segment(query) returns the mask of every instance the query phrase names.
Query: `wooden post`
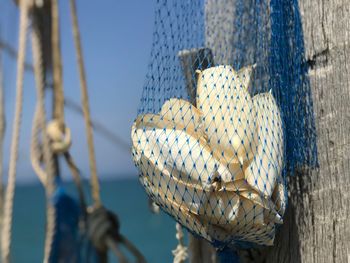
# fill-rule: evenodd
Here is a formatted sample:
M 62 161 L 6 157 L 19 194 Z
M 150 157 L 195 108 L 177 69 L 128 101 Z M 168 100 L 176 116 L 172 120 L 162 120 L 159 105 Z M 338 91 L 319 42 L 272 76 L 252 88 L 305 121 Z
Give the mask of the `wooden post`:
M 309 76 L 314 105 L 314 112 L 317 134 L 317 141 L 319 165 L 318 169 L 302 169 L 296 174 L 289 178 L 289 202 L 283 226 L 279 230 L 275 240 L 275 247 L 242 251 L 241 262 L 276 262 L 289 263 L 296 262 L 319 263 L 333 262 L 350 263 L 350 229 L 349 225 L 350 209 L 350 119 L 349 111 L 350 99 L 350 76 L 349 72 L 350 56 L 350 6 L 348 0 L 331 0 L 327 1 L 305 0 L 299 2 L 303 30 L 305 49 L 305 59 L 309 65 Z M 235 38 L 234 32 L 235 0 L 226 0 L 220 1 L 208 0 L 205 8 L 206 14 L 206 45 L 212 48 L 215 61 L 219 63 L 232 63 L 233 48 L 224 46 L 219 41 L 226 43 L 232 42 Z M 226 26 L 225 32 L 232 32 L 232 34 L 218 35 L 216 27 Z M 246 62 L 250 61 L 248 52 Z M 245 5 L 251 1 L 242 1 Z
M 196 107 L 196 98 L 197 80 L 196 69 L 202 70 L 206 69 L 214 65 L 213 55 L 211 49 L 207 48 L 195 48 L 190 50 L 183 50 L 179 52 L 178 56 L 180 60 L 181 66 L 184 74 L 187 92 L 188 92 L 190 101 Z
M 350 58 L 350 6 L 348 0 L 328 1 L 306 0 L 298 2 L 302 19 L 306 57 L 309 67 L 309 77 L 311 84 L 317 133 L 319 168 L 315 170 L 305 170 L 290 179 L 289 187 L 290 197 L 287 220 L 277 238 L 275 247 L 268 250 L 265 257 L 265 262 L 273 262 L 342 263 L 350 263 L 350 257 L 350 133 L 350 117 L 349 113 L 350 97 L 350 77 L 349 72 Z

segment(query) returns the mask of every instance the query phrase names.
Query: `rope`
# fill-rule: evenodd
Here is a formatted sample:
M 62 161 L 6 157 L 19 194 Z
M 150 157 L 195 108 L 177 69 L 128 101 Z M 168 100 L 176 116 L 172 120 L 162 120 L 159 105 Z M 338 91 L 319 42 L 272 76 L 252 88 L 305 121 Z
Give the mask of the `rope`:
M 44 262 L 49 262 L 50 258 L 53 241 L 55 233 L 55 209 L 53 205 L 52 200 L 55 188 L 54 179 L 55 163 L 53 154 L 51 150 L 49 138 L 46 133 L 46 125 L 45 102 L 45 82 L 42 52 L 42 48 L 40 43 L 40 33 L 37 26 L 36 28 L 34 25 L 32 33 L 32 43 L 34 66 L 34 72 L 36 81 L 37 93 L 37 107 L 35 119 L 39 124 L 32 125 L 41 128 L 41 132 L 43 144 L 42 150 L 46 171 L 46 182 L 45 186 L 47 202 L 47 221 L 44 254 Z
M 97 174 L 96 161 L 94 151 L 93 135 L 91 123 L 87 85 L 81 46 L 80 35 L 77 17 L 76 4 L 75 0 L 70 0 L 70 5 L 72 21 L 73 29 L 73 35 L 75 44 L 77 59 L 79 71 L 82 104 L 83 110 L 86 129 L 88 146 L 89 152 L 89 160 L 91 176 L 91 180 L 92 196 L 95 206 L 97 207 L 101 206 L 100 193 L 100 188 Z
M 109 237 L 107 237 L 105 241 L 107 245 L 113 252 L 117 258 L 119 263 L 128 263 L 128 261 L 119 247 L 113 239 Z
M 49 262 L 55 233 L 55 209 L 51 202 L 55 187 L 54 181 L 57 162 L 56 158 L 58 154 L 63 154 L 68 165 L 72 173 L 74 181 L 77 187 L 80 199 L 82 209 L 85 213 L 86 209 L 86 205 L 81 183 L 79 171 L 68 151 L 71 145 L 71 134 L 69 128 L 67 128 L 64 122 L 64 101 L 62 81 L 62 76 L 61 55 L 59 45 L 59 28 L 58 11 L 57 2 L 53 1 L 51 13 L 53 21 L 52 24 L 53 68 L 54 83 L 53 87 L 54 93 L 53 103 L 54 109 L 53 120 L 46 125 L 45 107 L 44 103 L 45 99 L 45 77 L 44 73 L 45 67 L 43 63 L 44 59 L 43 54 L 43 43 L 38 20 L 33 31 L 33 41 L 34 73 L 37 81 L 38 101 L 33 123 L 33 128 L 31 150 L 31 158 L 33 167 L 45 187 L 47 196 L 47 229 L 46 233 L 44 262 Z M 44 151 L 44 160 L 46 164 L 47 172 L 41 166 L 43 149 Z M 43 139 L 43 147 L 41 147 L 39 140 L 40 132 Z
M 119 237 L 118 242 L 124 245 L 133 255 L 136 259 L 136 262 L 139 263 L 146 263 L 146 260 L 139 250 L 125 237 L 123 235 L 119 235 Z
M 87 230 L 88 236 L 97 251 L 103 254 L 107 253 L 108 249 L 109 249 L 114 253 L 118 260 L 118 262 L 128 262 L 123 252 L 118 246 L 123 245 L 135 258 L 137 263 L 146 263 L 145 259 L 139 250 L 126 238 L 119 232 L 120 228 L 120 224 L 117 215 L 101 206 L 99 207 L 90 209 L 88 216 L 87 224 L 88 228 Z
M 80 172 L 75 163 L 69 152 L 68 151 L 64 153 L 64 155 L 65 159 L 70 170 L 71 171 L 74 182 L 78 191 L 79 198 L 81 207 L 84 214 L 84 217 L 86 217 L 86 209 L 87 205 L 86 204 L 85 197 L 81 180 Z
M 116 136 L 115 132 L 109 129 L 102 124 L 102 123 L 95 119 L 95 120 L 91 119 L 91 125 L 94 131 L 98 133 L 103 136 L 103 137 L 116 145 L 121 149 L 128 153 L 130 153 L 131 147 L 131 145 L 123 139 L 117 135 Z M 72 100 L 68 98 L 66 98 L 65 102 L 65 106 L 72 111 L 73 111 L 79 114 L 84 115 L 82 108 L 76 103 Z
M 175 250 L 172 251 L 172 252 L 174 256 L 174 263 L 184 263 L 188 258 L 188 250 L 186 246 L 184 246 L 184 242 L 183 238 L 184 236 L 181 225 L 178 223 L 176 223 L 176 239 L 178 240 L 178 244 Z
M 28 5 L 29 1 L 23 0 L 20 3 L 20 13 L 19 36 L 19 48 L 17 66 L 16 94 L 15 115 L 13 125 L 13 132 L 11 144 L 10 161 L 9 167 L 8 180 L 5 195 L 4 210 L 1 242 L 2 258 L 2 262 L 6 263 L 10 262 L 11 234 L 13 206 L 13 202 L 15 191 L 16 170 L 18 154 L 18 149 L 19 141 L 22 110 L 24 70 L 26 50 L 26 38 L 28 23 L 28 11 L 29 7 Z
M 120 137 L 97 120 L 91 119 L 91 125 L 94 131 L 98 133 L 103 136 L 103 137 L 116 145 L 120 148 L 124 150 L 125 152 L 130 153 L 130 149 L 131 147 L 129 143 L 125 141 Z M 66 97 L 64 100 L 64 106 L 68 109 L 82 115 L 84 114 L 83 111 L 79 105 L 71 99 L 70 99 Z M 4 49 L 13 59 L 17 59 L 17 51 L 7 43 L 3 42 L 0 38 L 0 49 Z M 33 65 L 27 62 L 25 66 L 25 69 L 31 72 L 33 71 Z
M 18 58 L 18 53 L 16 49 L 12 47 L 9 43 L 7 43 L 2 40 L 0 40 L 0 49 L 4 50 L 7 54 L 8 55 L 15 60 L 19 59 Z M 33 71 L 33 67 L 31 63 L 25 62 L 25 70 Z
M 72 19 L 73 29 L 73 35 L 75 44 L 78 66 L 79 70 L 80 84 L 82 99 L 82 108 L 85 122 L 87 137 L 89 152 L 89 156 L 91 175 L 91 180 L 92 196 L 94 201 L 95 209 L 100 208 L 102 209 L 100 197 L 99 183 L 97 173 L 96 165 L 96 161 L 94 153 L 93 134 L 93 130 L 90 113 L 89 104 L 87 85 L 83 59 L 79 28 L 78 23 L 77 17 L 76 4 L 75 0 L 70 0 L 70 6 Z M 123 236 L 119 234 L 117 242 L 123 244 L 136 258 L 138 263 L 145 263 L 146 261 L 143 256 L 133 244 L 127 239 Z M 121 262 L 127 262 L 121 251 L 119 250 L 118 246 L 111 236 L 107 236 L 105 240 L 107 245 L 115 254 Z
M 3 146 L 5 131 L 5 126 L 6 126 L 4 110 L 3 83 L 3 70 L 2 66 L 1 51 L 0 54 L 0 237 L 1 235 L 1 228 L 3 212 L 3 192 L 4 188 L 3 183 Z
M 46 184 L 46 180 L 47 176 L 46 173 L 41 166 L 42 155 L 42 151 L 40 143 L 38 139 L 40 135 L 40 123 L 39 119 L 40 115 L 40 110 L 37 104 L 35 111 L 32 126 L 32 134 L 31 139 L 30 154 L 31 162 L 33 169 L 43 185 L 45 186 Z
M 69 128 L 66 125 L 62 125 L 64 126 L 63 131 L 60 127 L 60 125 L 59 120 L 52 120 L 47 126 L 47 131 L 48 135 L 51 140 L 51 146 L 54 153 L 57 154 L 64 153 L 68 151 L 71 145 L 71 133 Z M 64 120 L 62 120 L 62 124 L 64 124 Z
M 53 68 L 53 72 L 54 100 L 53 98 L 54 104 L 54 109 L 53 115 L 55 120 L 57 120 L 61 129 L 64 129 L 64 97 L 63 93 L 62 72 L 62 66 L 61 57 L 60 42 L 59 21 L 59 17 L 57 0 L 53 0 L 51 3 L 52 28 L 52 42 Z

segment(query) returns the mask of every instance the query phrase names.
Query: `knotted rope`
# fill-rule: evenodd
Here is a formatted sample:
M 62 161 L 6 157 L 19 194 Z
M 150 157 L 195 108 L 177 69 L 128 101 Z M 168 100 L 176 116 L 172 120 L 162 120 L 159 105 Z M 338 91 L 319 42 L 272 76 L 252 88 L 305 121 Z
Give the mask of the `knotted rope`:
M 66 126 L 64 124 L 63 132 L 60 126 L 59 120 L 54 120 L 47 124 L 47 133 L 51 140 L 51 147 L 55 154 L 64 153 L 68 151 L 71 145 L 71 134 L 70 129 Z
M 91 119 L 89 102 L 87 84 L 81 45 L 80 34 L 77 16 L 76 5 L 75 0 L 70 0 L 70 7 L 72 20 L 73 36 L 75 44 L 78 67 L 79 73 L 81 93 L 82 107 L 85 123 L 87 138 L 89 153 L 89 160 L 91 176 L 91 185 L 92 197 L 94 202 L 94 206 L 89 214 L 88 219 L 89 236 L 96 248 L 106 252 L 107 247 L 111 249 L 119 260 L 119 262 L 127 262 L 126 258 L 118 247 L 118 243 L 123 244 L 135 257 L 138 263 L 145 263 L 146 261 L 142 255 L 134 245 L 127 239 L 119 233 L 119 223 L 117 217 L 101 205 L 100 193 L 100 189 L 97 172 L 94 146 L 93 139 L 93 129 Z
M 53 120 L 47 124 L 44 103 L 45 79 L 44 72 L 43 55 L 42 36 L 40 34 L 39 25 L 34 23 L 33 36 L 33 42 L 34 72 L 37 82 L 38 98 L 38 102 L 33 122 L 33 127 L 31 149 L 31 158 L 33 167 L 46 190 L 48 207 L 47 212 L 47 225 L 44 262 L 49 262 L 51 254 L 53 242 L 55 235 L 55 209 L 52 202 L 52 198 L 55 187 L 54 179 L 58 170 L 57 163 L 54 157 L 59 154 L 63 154 L 72 173 L 74 181 L 77 187 L 80 199 L 82 209 L 85 213 L 86 207 L 85 200 L 81 184 L 79 171 L 68 151 L 71 145 L 71 134 L 69 128 L 65 126 L 64 119 L 64 102 L 62 82 L 61 54 L 59 44 L 59 31 L 58 27 L 59 23 L 58 10 L 57 2 L 53 1 L 51 6 L 52 20 L 53 73 L 54 81 L 54 96 L 53 101 L 54 109 Z M 43 150 L 44 152 L 44 160 L 46 164 L 46 171 L 42 168 Z M 43 147 L 39 141 L 40 134 L 43 139 Z M 34 16 L 33 20 L 37 17 Z
M 46 235 L 44 253 L 44 262 L 49 262 L 55 233 L 55 209 L 52 202 L 52 198 L 55 190 L 55 185 L 54 181 L 55 173 L 55 164 L 52 150 L 46 129 L 45 97 L 45 82 L 41 41 L 40 33 L 37 25 L 34 23 L 32 34 L 32 48 L 34 64 L 34 73 L 36 82 L 37 96 L 37 103 L 33 126 L 36 133 L 31 137 L 36 139 L 41 131 L 42 143 L 42 148 L 43 158 L 45 165 L 45 171 L 40 169 L 40 178 L 44 184 L 46 192 L 47 218 Z M 38 154 L 34 157 L 40 165 L 40 161 L 36 159 Z M 38 143 L 37 138 L 35 143 Z M 36 149 L 40 149 L 37 146 Z
M 94 246 L 98 251 L 103 253 L 107 251 L 108 248 L 112 250 L 115 255 L 118 259 L 118 262 L 127 263 L 128 261 L 122 251 L 119 247 L 119 245 L 124 245 L 135 258 L 137 263 L 146 263 L 146 260 L 136 247 L 126 238 L 119 233 L 120 224 L 117 216 L 110 211 L 101 206 L 93 209 L 89 212 L 87 223 L 88 221 L 88 235 Z
M 172 251 L 172 252 L 174 256 L 174 263 L 184 263 L 188 258 L 188 249 L 184 244 L 183 236 L 184 238 L 184 236 L 181 225 L 178 223 L 176 223 L 176 239 L 178 240 L 178 244 L 175 250 Z
M 13 129 L 11 145 L 10 159 L 8 176 L 8 180 L 5 193 L 4 209 L 3 222 L 2 221 L 1 252 L 2 262 L 6 263 L 10 262 L 10 256 L 12 225 L 13 202 L 14 198 L 15 190 L 16 173 L 18 153 L 18 149 L 22 114 L 23 94 L 23 86 L 26 49 L 26 38 L 28 26 L 28 21 L 29 1 L 25 0 L 21 0 L 19 4 L 20 6 L 19 40 L 17 68 L 16 93 L 15 114 L 13 125 Z

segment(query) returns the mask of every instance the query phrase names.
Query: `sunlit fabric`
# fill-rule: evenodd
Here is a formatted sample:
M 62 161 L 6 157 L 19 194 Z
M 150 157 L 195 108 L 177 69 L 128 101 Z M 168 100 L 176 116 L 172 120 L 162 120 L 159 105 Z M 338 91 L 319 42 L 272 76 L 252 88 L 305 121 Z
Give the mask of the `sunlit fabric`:
M 295 174 L 300 168 L 317 166 L 317 150 L 312 98 L 307 73 L 307 63 L 304 58 L 303 36 L 297 0 L 280 1 L 276 0 L 195 0 L 191 1 L 159 0 L 156 8 L 152 52 L 137 118 L 132 128 L 133 158 L 140 171 L 140 180 L 153 200 L 191 232 L 207 239 L 216 245 L 252 243 L 272 245 L 277 225 L 282 223 L 287 204 L 286 177 Z
M 217 66 L 198 72 L 197 99 L 197 107 L 182 99 L 171 99 L 166 101 L 158 114 L 141 114 L 136 120 L 132 128 L 133 153 L 134 161 L 140 171 L 140 179 L 149 195 L 154 199 L 156 203 L 190 230 L 210 241 L 230 242 L 232 240 L 246 241 L 267 245 L 273 244 L 275 224 L 281 224 L 285 205 L 285 190 L 282 179 L 283 149 L 283 139 L 282 122 L 277 104 L 271 93 L 262 93 L 251 97 L 245 84 L 249 83 L 252 67 L 243 75 L 229 66 Z

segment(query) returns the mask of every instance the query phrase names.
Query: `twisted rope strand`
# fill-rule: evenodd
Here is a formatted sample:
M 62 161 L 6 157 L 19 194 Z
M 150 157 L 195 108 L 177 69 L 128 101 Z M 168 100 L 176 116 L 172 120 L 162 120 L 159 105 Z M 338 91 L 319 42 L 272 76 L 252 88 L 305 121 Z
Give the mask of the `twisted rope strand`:
M 107 239 L 106 237 L 106 243 L 107 245 L 111 250 L 117 258 L 119 263 L 128 263 L 128 261 L 119 247 L 116 243 L 112 238 L 108 237 Z
M 5 125 L 6 127 L 4 110 L 3 85 L 3 70 L 2 66 L 1 51 L 0 53 L 0 237 L 1 235 L 1 228 L 3 212 L 3 193 L 4 189 L 3 180 L 3 146 L 5 131 Z
M 147 262 L 143 255 L 142 254 L 127 238 L 122 235 L 120 235 L 119 238 L 120 239 L 119 242 L 125 246 L 134 256 L 136 258 L 136 262 L 139 263 L 145 263 Z M 111 249 L 109 242 L 108 245 Z
M 28 26 L 28 13 L 29 5 L 27 0 L 20 0 L 20 13 L 19 36 L 19 42 L 17 68 L 16 93 L 15 114 L 13 125 L 13 131 L 11 145 L 10 160 L 7 185 L 5 195 L 4 210 L 1 242 L 2 258 L 2 262 L 6 263 L 10 262 L 11 239 L 12 231 L 13 202 L 15 191 L 16 172 L 17 164 L 20 130 L 22 114 L 23 94 L 24 69 L 25 65 L 26 47 L 26 38 Z
M 86 208 L 87 206 L 85 197 L 83 189 L 83 185 L 82 185 L 80 172 L 73 159 L 69 152 L 68 151 L 64 153 L 64 157 L 69 168 L 72 174 L 73 179 L 77 189 L 79 197 L 81 207 L 84 214 L 85 217 L 86 215 Z
M 62 129 L 64 128 L 64 99 L 62 77 L 62 66 L 60 44 L 59 19 L 58 5 L 57 0 L 53 0 L 51 3 L 52 27 L 52 43 L 53 67 L 54 101 L 54 106 L 53 113 L 54 119 L 58 120 L 59 123 Z
M 37 131 L 41 130 L 43 145 L 42 149 L 46 171 L 45 172 L 45 184 L 44 184 L 46 193 L 47 217 L 46 234 L 44 252 L 44 258 L 43 262 L 49 262 L 55 233 L 55 222 L 56 212 L 52 200 L 55 189 L 54 178 L 55 164 L 53 154 L 50 147 L 50 142 L 46 133 L 46 125 L 45 102 L 45 83 L 43 63 L 42 50 L 40 39 L 40 33 L 37 27 L 34 26 L 32 32 L 32 45 L 34 65 L 34 72 L 36 81 L 37 93 L 37 109 L 34 120 L 33 127 L 37 127 Z
M 184 241 L 183 239 L 184 235 L 182 230 L 182 226 L 178 223 L 176 223 L 176 239 L 178 240 L 178 244 L 175 250 L 172 251 L 172 252 L 174 256 L 174 263 L 184 263 L 188 258 L 188 248 L 184 245 Z
M 94 146 L 90 112 L 87 84 L 82 53 L 79 28 L 78 23 L 77 17 L 76 4 L 75 0 L 70 0 L 70 7 L 72 20 L 73 34 L 75 44 L 78 66 L 79 70 L 82 105 L 83 109 L 87 138 L 89 153 L 89 163 L 90 167 L 91 177 L 92 199 L 93 197 L 95 207 L 101 206 L 100 193 L 100 188 L 97 173 L 95 153 Z
M 39 140 L 40 132 L 41 131 L 40 126 L 40 121 L 42 120 L 39 120 L 41 114 L 40 113 L 40 109 L 38 104 L 37 103 L 36 107 L 32 124 L 32 132 L 30 150 L 30 154 L 31 162 L 33 169 L 41 182 L 44 186 L 46 185 L 47 175 L 45 171 L 43 169 L 41 165 L 41 157 L 42 151 Z

